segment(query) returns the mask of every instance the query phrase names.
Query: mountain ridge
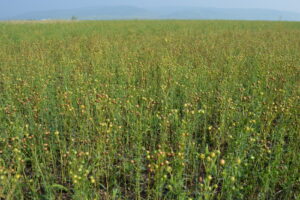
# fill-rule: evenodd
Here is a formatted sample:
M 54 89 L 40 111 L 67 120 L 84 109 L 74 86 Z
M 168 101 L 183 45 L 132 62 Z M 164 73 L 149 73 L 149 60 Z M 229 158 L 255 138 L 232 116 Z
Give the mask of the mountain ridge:
M 146 8 L 134 6 L 121 5 L 119 6 L 106 6 L 71 9 L 67 9 L 43 11 L 31 12 L 26 13 L 7 18 L 0 18 L 0 20 L 43 20 L 47 19 L 60 20 L 71 19 L 73 15 L 80 20 L 102 20 L 125 19 L 213 19 L 220 20 L 218 19 L 231 20 L 271 20 L 300 21 L 300 13 L 294 12 L 273 10 L 269 9 L 258 9 L 250 8 L 252 9 L 238 8 L 224 8 L 202 7 L 174 7 Z

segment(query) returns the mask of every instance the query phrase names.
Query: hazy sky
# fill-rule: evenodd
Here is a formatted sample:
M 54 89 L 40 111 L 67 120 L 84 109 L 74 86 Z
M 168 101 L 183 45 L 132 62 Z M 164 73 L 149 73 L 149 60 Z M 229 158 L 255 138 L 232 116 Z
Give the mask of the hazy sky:
M 0 0 L 0 16 L 12 16 L 32 11 L 41 11 L 46 10 L 75 8 L 96 6 L 111 5 L 130 5 L 142 7 L 150 7 L 171 6 L 188 6 L 207 7 L 230 8 L 263 8 L 289 11 L 300 12 L 300 0 Z

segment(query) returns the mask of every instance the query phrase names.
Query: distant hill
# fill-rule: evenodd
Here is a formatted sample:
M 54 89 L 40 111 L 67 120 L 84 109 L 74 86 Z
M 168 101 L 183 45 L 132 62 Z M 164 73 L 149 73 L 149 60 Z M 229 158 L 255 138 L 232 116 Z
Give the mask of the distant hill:
M 100 19 L 126 19 L 143 18 L 152 17 L 155 15 L 146 9 L 129 6 L 107 6 L 109 7 L 87 8 L 78 9 L 64 10 L 54 10 L 39 12 L 33 12 L 25 13 L 11 18 L 9 19 L 16 20 L 32 20 L 55 19 L 69 19 L 73 16 L 75 16 L 79 19 L 85 20 Z
M 284 11 L 280 11 L 264 9 L 233 9 L 211 8 L 185 8 L 162 16 L 163 18 L 186 19 L 217 19 L 240 20 L 279 20 L 296 21 L 300 21 L 300 13 L 296 13 Z
M 300 21 L 300 13 L 262 9 L 235 9 L 213 8 L 204 8 L 182 7 L 147 8 L 143 8 L 131 6 L 102 6 L 104 7 L 90 8 L 85 8 L 65 10 L 52 10 L 40 12 L 32 12 L 26 13 L 12 17 L 3 19 L 1 20 L 32 20 L 55 19 L 69 19 L 73 16 L 80 20 L 99 20 L 122 19 L 212 19 L 245 20 L 275 20 L 296 21 Z

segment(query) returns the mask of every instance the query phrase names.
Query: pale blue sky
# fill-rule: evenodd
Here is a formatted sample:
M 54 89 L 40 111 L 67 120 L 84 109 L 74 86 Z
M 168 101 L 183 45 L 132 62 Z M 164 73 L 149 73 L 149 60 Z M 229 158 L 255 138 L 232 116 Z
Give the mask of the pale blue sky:
M 300 13 L 300 0 L 104 0 L 39 0 L 0 0 L 0 17 L 18 15 L 26 12 L 58 9 L 62 9 L 98 6 L 109 5 L 130 5 L 142 7 L 146 7 L 175 6 L 189 6 L 206 7 L 229 8 L 256 8 L 271 9 L 287 11 L 292 11 Z

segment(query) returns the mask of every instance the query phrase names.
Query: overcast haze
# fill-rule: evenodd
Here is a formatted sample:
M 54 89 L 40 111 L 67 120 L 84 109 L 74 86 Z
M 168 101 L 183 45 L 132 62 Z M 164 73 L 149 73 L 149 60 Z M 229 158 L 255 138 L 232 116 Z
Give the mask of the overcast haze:
M 140 7 L 145 8 L 153 7 L 184 6 L 203 7 L 226 8 L 256 8 L 278 10 L 287 11 L 291 11 L 300 13 L 300 0 L 243 0 L 109 0 L 111 1 L 95 0 L 0 0 L 0 16 L 2 18 L 15 16 L 26 13 L 34 11 L 42 11 L 62 9 L 87 8 L 86 7 L 112 6 L 127 5 Z

